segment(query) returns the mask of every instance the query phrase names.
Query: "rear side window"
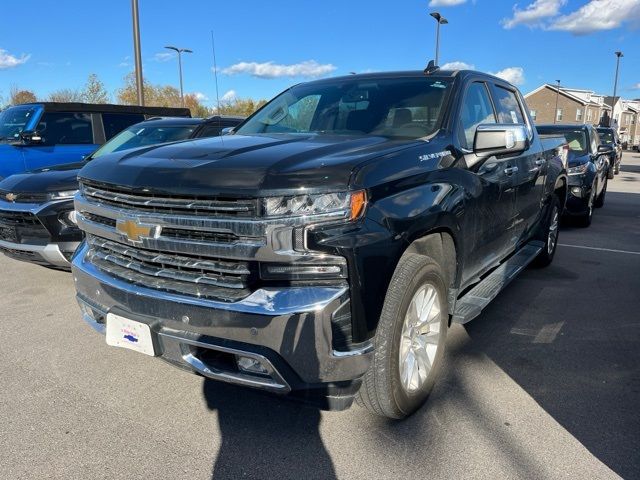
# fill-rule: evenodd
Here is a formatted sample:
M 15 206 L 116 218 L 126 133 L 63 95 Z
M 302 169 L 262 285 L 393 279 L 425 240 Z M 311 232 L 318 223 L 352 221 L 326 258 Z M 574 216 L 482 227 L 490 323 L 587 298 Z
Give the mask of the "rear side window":
M 51 112 L 45 112 L 42 117 L 36 129 L 43 139 L 43 145 L 89 144 L 93 144 L 91 114 L 81 113 Z
M 472 149 L 476 130 L 479 124 L 496 123 L 496 119 L 487 89 L 484 83 L 478 82 L 474 82 L 467 89 L 462 106 L 461 117 L 461 125 L 460 140 L 464 148 Z
M 525 123 L 523 114 L 518 103 L 515 93 L 499 86 L 494 85 L 493 88 L 495 104 L 498 117 L 498 123 L 507 124 L 523 124 Z
M 132 125 L 143 121 L 145 117 L 141 114 L 127 114 L 105 113 L 102 116 L 105 134 L 105 137 L 107 141 L 126 128 Z

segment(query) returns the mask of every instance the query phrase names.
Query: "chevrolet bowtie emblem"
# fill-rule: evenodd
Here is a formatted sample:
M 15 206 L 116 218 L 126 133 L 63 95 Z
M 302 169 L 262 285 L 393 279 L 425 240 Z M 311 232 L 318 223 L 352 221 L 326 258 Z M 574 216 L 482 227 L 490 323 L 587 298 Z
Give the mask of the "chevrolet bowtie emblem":
M 5 196 L 6 200 L 11 202 L 15 201 L 18 197 L 19 196 L 13 193 L 7 193 Z
M 116 222 L 116 230 L 131 242 L 141 242 L 143 237 L 150 238 L 154 238 L 158 236 L 160 227 L 152 225 L 138 223 L 136 220 L 124 219 L 118 219 Z

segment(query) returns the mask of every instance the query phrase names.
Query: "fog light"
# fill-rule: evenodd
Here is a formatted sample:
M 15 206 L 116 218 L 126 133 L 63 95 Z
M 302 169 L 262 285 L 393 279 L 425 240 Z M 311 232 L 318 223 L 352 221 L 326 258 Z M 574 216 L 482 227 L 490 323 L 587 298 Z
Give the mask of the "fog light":
M 581 187 L 572 187 L 571 189 L 571 193 L 575 196 L 580 197 L 582 197 L 582 191 Z
M 237 365 L 240 370 L 250 373 L 268 375 L 268 370 L 263 366 L 261 362 L 253 358 L 249 357 L 240 356 L 236 356 Z

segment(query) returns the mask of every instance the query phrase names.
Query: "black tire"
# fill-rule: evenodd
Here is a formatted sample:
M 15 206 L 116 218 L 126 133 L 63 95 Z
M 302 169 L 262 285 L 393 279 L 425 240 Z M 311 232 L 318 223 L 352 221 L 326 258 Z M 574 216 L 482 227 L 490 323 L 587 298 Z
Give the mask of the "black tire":
M 599 208 L 603 207 L 604 205 L 607 188 L 608 181 L 608 177 L 607 179 L 605 179 L 603 187 L 601 192 L 597 197 L 594 202 L 594 207 Z
M 608 169 L 606 178 L 609 179 L 613 179 L 615 175 L 615 166 L 611 165 Z
M 594 184 L 590 196 L 585 205 L 586 209 L 586 213 L 580 216 L 576 217 L 577 222 L 578 226 L 585 228 L 589 227 L 592 223 L 593 211 L 593 207 L 595 200 L 596 185 L 594 181 Z
M 401 259 L 392 278 L 386 297 L 374 340 L 375 350 L 372 363 L 363 380 L 362 386 L 358 394 L 357 402 L 374 414 L 395 419 L 405 418 L 418 409 L 426 400 L 433 387 L 442 362 L 448 324 L 447 289 L 442 267 L 431 258 L 417 254 L 405 254 Z M 439 324 L 439 335 L 434 357 L 425 379 L 416 392 L 408 392 L 401 379 L 400 345 L 405 317 L 415 295 L 426 285 L 434 288 L 440 304 L 439 322 L 435 316 L 432 325 Z
M 533 261 L 531 264 L 533 267 L 542 268 L 551 264 L 555 255 L 557 247 L 559 235 L 559 226 L 561 214 L 560 207 L 560 202 L 557 195 L 552 195 L 547 212 L 547 217 L 541 226 L 540 230 L 535 239 L 545 242 L 544 248 Z

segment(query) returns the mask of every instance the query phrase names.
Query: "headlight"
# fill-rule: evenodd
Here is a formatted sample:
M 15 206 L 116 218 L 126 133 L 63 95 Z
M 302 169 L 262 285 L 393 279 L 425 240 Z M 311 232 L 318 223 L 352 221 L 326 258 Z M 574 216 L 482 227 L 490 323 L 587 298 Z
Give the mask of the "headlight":
M 58 200 L 69 199 L 73 197 L 79 191 L 77 190 L 66 190 L 68 191 L 51 192 L 47 194 L 48 201 L 49 200 Z
M 362 215 L 366 204 L 366 193 L 362 190 L 360 191 L 323 194 L 309 194 L 294 196 L 269 197 L 264 199 L 264 207 L 266 216 L 271 217 L 302 216 L 317 215 L 325 215 L 333 218 L 353 220 Z
M 568 175 L 579 175 L 584 174 L 587 170 L 589 165 L 587 161 L 586 163 L 573 167 L 568 168 Z

